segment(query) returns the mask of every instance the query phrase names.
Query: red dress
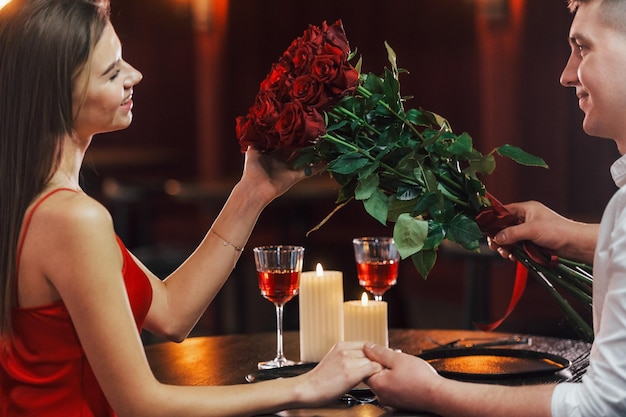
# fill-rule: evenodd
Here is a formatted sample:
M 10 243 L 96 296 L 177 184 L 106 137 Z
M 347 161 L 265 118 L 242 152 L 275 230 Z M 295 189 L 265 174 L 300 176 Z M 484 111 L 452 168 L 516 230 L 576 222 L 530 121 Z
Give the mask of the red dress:
M 14 337 L 8 341 L 8 349 L 0 349 L 0 417 L 110 417 L 115 415 L 97 382 L 83 350 L 66 307 L 61 300 L 48 305 L 29 308 L 15 307 L 12 312 Z M 137 328 L 141 329 L 152 300 L 152 289 L 147 277 L 135 262 L 119 238 L 117 239 L 124 260 L 122 272 Z M 20 241 L 20 250 L 33 213 L 42 202 L 52 194 L 65 189 L 57 189 L 44 196 L 31 211 L 26 220 Z

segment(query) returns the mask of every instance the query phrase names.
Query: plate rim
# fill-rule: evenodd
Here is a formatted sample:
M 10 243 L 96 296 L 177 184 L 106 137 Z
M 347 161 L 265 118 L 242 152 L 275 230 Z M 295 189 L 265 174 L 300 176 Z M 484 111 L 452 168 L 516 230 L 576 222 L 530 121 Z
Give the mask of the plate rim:
M 496 348 L 455 348 L 447 349 L 442 349 L 431 350 L 415 355 L 427 361 L 437 359 L 455 358 L 469 356 L 478 356 L 485 355 L 516 358 L 545 359 L 550 360 L 558 364 L 561 368 L 547 369 L 540 369 L 517 372 L 495 373 L 475 373 L 448 371 L 436 371 L 443 376 L 461 378 L 486 379 L 506 379 L 537 376 L 551 375 L 568 369 L 571 365 L 571 361 L 561 355 L 530 349 Z

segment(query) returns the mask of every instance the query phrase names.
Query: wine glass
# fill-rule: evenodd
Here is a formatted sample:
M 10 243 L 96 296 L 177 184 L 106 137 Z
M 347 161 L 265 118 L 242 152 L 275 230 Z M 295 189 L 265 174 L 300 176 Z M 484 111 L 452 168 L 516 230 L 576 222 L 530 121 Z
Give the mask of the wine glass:
M 373 295 L 375 300 L 382 301 L 382 296 L 391 286 L 395 285 L 397 280 L 400 257 L 392 237 L 360 237 L 353 239 L 353 244 L 357 269 L 357 273 L 360 285 Z
M 282 245 L 267 246 L 255 247 L 253 250 L 258 278 L 260 292 L 265 298 L 274 303 L 276 310 L 277 334 L 277 350 L 276 357 L 272 360 L 258 363 L 258 369 L 272 369 L 296 364 L 295 362 L 287 359 L 283 352 L 283 305 L 298 294 L 300 277 L 302 270 L 304 248 L 300 246 Z

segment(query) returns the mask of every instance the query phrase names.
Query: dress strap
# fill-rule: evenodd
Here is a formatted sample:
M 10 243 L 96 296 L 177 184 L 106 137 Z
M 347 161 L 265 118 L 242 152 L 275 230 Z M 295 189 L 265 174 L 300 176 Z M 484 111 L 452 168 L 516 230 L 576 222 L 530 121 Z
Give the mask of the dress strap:
M 42 203 L 51 196 L 56 193 L 62 191 L 71 191 L 76 193 L 79 191 L 69 188 L 58 188 L 51 191 L 46 194 L 38 201 L 35 204 L 25 218 L 23 227 L 20 236 L 18 244 L 18 248 L 16 264 L 16 275 L 19 268 L 19 264 L 20 260 L 26 233 L 31 222 L 33 214 Z

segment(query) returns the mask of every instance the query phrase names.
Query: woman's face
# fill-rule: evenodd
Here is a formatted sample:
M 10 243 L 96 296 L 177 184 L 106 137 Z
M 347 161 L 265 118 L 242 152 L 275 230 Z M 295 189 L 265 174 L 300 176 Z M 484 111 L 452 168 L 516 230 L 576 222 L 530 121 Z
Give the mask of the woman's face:
M 122 59 L 122 49 L 120 41 L 110 22 L 104 30 L 92 53 L 91 65 L 86 65 L 75 81 L 73 97 L 74 129 L 79 138 L 89 138 L 98 133 L 108 132 L 126 128 L 132 122 L 132 101 L 133 87 L 142 80 L 142 74 Z

